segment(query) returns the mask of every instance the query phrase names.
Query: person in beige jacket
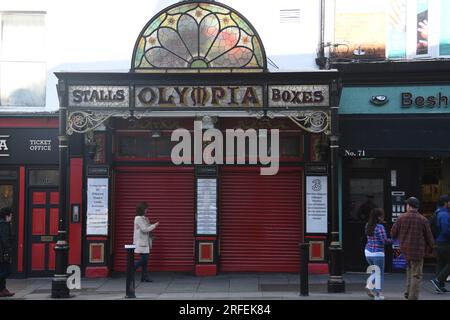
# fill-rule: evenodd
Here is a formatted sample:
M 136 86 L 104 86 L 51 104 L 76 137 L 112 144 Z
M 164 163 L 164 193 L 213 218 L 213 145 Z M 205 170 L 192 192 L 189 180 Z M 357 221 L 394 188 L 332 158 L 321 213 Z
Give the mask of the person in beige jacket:
M 151 224 L 148 219 L 145 215 L 148 211 L 148 203 L 142 202 L 137 205 L 136 210 L 136 215 L 134 221 L 134 228 L 133 243 L 136 247 L 134 252 L 140 254 L 140 260 L 135 263 L 135 270 L 140 267 L 142 267 L 141 282 L 152 282 L 152 280 L 148 278 L 147 271 L 148 259 L 152 245 L 152 231 L 159 225 L 159 221 L 154 224 Z

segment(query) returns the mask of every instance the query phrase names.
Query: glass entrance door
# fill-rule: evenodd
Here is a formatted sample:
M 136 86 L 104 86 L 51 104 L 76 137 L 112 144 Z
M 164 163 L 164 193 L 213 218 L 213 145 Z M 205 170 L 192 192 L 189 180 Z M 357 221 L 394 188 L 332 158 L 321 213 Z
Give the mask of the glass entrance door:
M 365 227 L 371 210 L 376 207 L 385 208 L 385 178 L 382 172 L 378 173 L 366 173 L 357 174 L 353 173 L 348 177 L 344 201 L 344 224 L 343 241 L 345 265 L 347 271 L 365 271 L 367 265 L 364 253 L 365 243 L 366 245 Z

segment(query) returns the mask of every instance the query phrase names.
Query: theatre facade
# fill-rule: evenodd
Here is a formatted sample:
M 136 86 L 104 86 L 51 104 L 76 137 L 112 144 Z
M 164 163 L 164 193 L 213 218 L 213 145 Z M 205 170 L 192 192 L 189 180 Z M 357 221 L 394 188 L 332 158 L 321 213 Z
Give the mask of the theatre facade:
M 161 11 L 149 21 L 137 38 L 131 61 L 131 70 L 126 73 L 105 73 L 57 72 L 60 102 L 60 127 L 62 139 L 68 138 L 66 165 L 61 169 L 67 178 L 66 204 L 69 251 L 69 264 L 79 264 L 86 276 L 101 277 L 126 270 L 126 253 L 124 245 L 132 243 L 135 208 L 142 200 L 149 204 L 149 218 L 151 222 L 159 221 L 149 262 L 149 271 L 175 271 L 190 272 L 200 275 L 215 275 L 221 272 L 298 272 L 300 264 L 299 244 L 305 241 L 310 243 L 309 263 L 311 272 L 328 272 L 328 249 L 332 225 L 332 211 L 338 199 L 333 194 L 330 144 L 338 101 L 338 73 L 334 71 L 302 72 L 268 72 L 264 47 L 255 29 L 239 12 L 217 2 L 180 2 Z M 241 142 L 225 137 L 230 130 L 244 132 L 245 137 Z M 175 152 L 184 134 L 190 138 L 182 152 Z M 218 141 L 218 133 L 223 133 L 224 146 L 221 158 Z M 274 129 L 279 130 L 279 141 L 275 140 Z M 184 161 L 174 161 L 173 153 L 178 155 Z M 239 155 L 239 142 L 246 146 Z M 271 169 L 272 173 L 262 174 L 265 169 Z

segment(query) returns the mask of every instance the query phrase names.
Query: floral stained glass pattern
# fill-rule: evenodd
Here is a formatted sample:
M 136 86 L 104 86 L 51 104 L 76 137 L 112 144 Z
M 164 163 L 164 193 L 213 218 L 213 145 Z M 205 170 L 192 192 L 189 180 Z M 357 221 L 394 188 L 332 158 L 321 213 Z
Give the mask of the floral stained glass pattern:
M 254 29 L 242 16 L 232 9 L 218 3 L 202 2 L 175 5 L 167 9 L 156 16 L 146 25 L 137 42 L 134 53 L 132 64 L 132 71 L 160 72 L 162 68 L 169 72 L 182 69 L 188 69 L 200 71 L 207 69 L 221 71 L 265 71 L 267 67 L 264 49 L 259 37 Z

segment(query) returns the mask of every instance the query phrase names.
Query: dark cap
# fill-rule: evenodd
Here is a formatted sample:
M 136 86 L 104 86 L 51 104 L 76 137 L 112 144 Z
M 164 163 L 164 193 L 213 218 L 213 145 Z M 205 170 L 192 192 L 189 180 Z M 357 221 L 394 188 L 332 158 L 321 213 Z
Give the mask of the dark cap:
M 420 205 L 420 203 L 418 199 L 414 197 L 411 197 L 407 199 L 405 203 L 409 205 L 414 208 L 418 209 Z
M 443 203 L 448 202 L 450 202 L 450 197 L 447 195 L 442 195 L 440 196 L 438 201 Z

